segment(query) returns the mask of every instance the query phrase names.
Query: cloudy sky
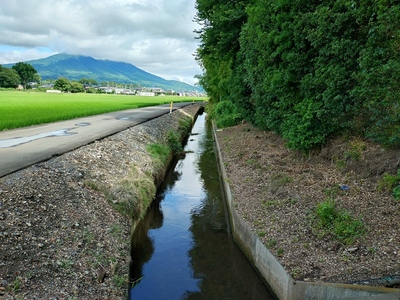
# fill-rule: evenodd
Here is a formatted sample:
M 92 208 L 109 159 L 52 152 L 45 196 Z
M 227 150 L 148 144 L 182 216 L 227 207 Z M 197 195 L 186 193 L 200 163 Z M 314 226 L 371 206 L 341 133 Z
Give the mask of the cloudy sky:
M 0 64 L 11 63 L 46 57 L 61 52 L 91 56 L 97 59 L 106 59 L 130 63 L 146 71 L 167 79 L 178 80 L 193 84 L 198 81 L 192 77 L 202 73 L 193 55 L 199 43 L 193 30 L 198 29 L 198 25 L 193 20 L 196 13 L 195 0 L 36 0 L 2 0 L 0 7 Z

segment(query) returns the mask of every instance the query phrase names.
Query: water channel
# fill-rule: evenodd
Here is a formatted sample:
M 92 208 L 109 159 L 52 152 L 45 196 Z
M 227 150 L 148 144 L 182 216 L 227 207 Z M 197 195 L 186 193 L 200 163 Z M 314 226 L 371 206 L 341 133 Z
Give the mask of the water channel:
M 178 160 L 171 168 L 151 208 L 132 237 L 131 250 L 132 260 L 130 268 L 130 278 L 134 283 L 129 292 L 129 299 L 135 300 L 190 299 L 258 299 L 273 299 L 263 282 L 234 242 L 230 233 L 213 146 L 211 126 L 206 120 L 205 112 L 197 118 L 185 147 L 186 155 Z

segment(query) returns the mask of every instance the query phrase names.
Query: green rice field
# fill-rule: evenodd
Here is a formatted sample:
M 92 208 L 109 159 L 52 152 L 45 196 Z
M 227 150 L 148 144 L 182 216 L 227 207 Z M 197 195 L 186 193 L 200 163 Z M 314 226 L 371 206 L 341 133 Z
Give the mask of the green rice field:
M 151 97 L 131 95 L 105 94 L 67 94 L 63 93 L 59 94 L 39 92 L 0 91 L 0 131 L 28 126 L 93 115 L 109 112 L 163 104 L 167 104 L 171 102 L 203 101 L 207 98 L 191 97 L 167 96 L 159 96 Z

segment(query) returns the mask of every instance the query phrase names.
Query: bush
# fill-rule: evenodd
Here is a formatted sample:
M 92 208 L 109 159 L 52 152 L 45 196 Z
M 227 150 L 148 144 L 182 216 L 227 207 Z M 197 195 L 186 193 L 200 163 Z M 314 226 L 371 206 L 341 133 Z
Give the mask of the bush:
M 223 128 L 233 126 L 238 124 L 243 120 L 242 116 L 235 105 L 235 104 L 229 101 L 222 101 L 212 105 L 207 111 L 211 118 L 215 120 L 217 127 Z

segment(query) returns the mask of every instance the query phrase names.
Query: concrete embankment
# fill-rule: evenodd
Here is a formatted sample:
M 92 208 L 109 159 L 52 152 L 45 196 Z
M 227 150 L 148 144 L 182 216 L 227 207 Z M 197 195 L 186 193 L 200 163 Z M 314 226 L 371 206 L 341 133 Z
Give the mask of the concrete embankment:
M 260 240 L 245 221 L 239 216 L 235 209 L 227 175 L 220 150 L 217 137 L 214 133 L 214 139 L 220 174 L 226 199 L 232 231 L 235 240 L 244 253 L 261 275 L 270 289 L 275 295 L 277 299 L 286 300 L 292 300 L 313 299 L 317 300 L 342 299 L 381 299 L 388 300 L 400 298 L 400 289 L 395 289 L 374 287 L 357 285 L 314 282 L 309 282 L 295 281 L 274 256 Z

